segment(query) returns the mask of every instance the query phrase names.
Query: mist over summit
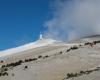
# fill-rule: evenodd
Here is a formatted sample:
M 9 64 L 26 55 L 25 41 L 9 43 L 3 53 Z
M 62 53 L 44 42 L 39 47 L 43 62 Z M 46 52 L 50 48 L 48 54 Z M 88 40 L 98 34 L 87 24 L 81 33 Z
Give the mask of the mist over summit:
M 2 0 L 1 0 L 0 4 L 2 4 L 0 8 L 3 8 L 0 11 L 4 10 L 3 15 L 0 15 L 5 17 L 7 20 L 0 23 L 4 23 L 1 25 L 6 26 L 5 30 L 3 31 L 0 27 L 2 38 L 1 36 L 0 43 L 0 47 L 4 47 L 2 41 L 4 41 L 5 46 L 13 45 L 8 41 L 12 38 L 15 38 L 11 40 L 14 41 L 18 43 L 23 42 L 20 46 L 18 46 L 0 51 L 0 80 L 100 80 L 100 0 L 23 0 L 25 1 L 17 0 L 13 2 L 11 1 L 6 2 Z M 9 23 L 10 20 L 12 26 L 13 27 L 8 27 L 11 26 L 5 23 Z M 9 10 L 8 11 L 9 7 L 14 9 L 10 9 L 11 13 L 8 14 Z M 51 11 L 50 12 L 48 3 L 51 2 L 50 7 Z M 11 21 L 11 16 L 15 16 L 17 16 L 12 19 Z M 19 35 L 22 39 L 17 40 Z M 1 18 L 0 16 L 0 20 L 2 21 L 3 17 Z M 16 23 L 12 23 L 14 19 Z M 15 9 L 15 14 L 12 13 Z M 9 44 L 5 43 L 6 40 Z M 27 40 L 28 38 L 29 42 L 28 44 Z M 13 26 L 12 24 L 16 25 L 17 26 Z M 2 37 L 7 37 L 5 38 L 1 39 L 3 38 Z M 5 8 L 7 9 L 5 12 Z M 5 16 L 6 12 L 7 16 Z M 9 35 L 13 34 L 13 36 Z M 25 38 L 23 37 L 25 34 Z M 33 36 L 33 40 L 32 38 L 31 36 Z M 25 43 L 24 45 L 24 41 L 26 41 Z M 7 35 L 5 35 L 6 32 Z M 7 5 L 4 4 L 6 3 Z M 15 3 L 16 5 L 13 4 Z M 9 14 L 11 15 L 10 17 Z M 31 40 L 32 42 L 29 41 Z
M 96 35 L 100 35 L 100 0 L 57 0 L 52 4 L 50 5 L 52 5 L 51 9 L 52 13 L 52 18 L 46 21 L 44 26 L 48 28 L 47 32 L 46 30 L 44 34 L 47 37 L 52 37 L 52 38 L 64 41 L 68 40 L 66 41 L 68 41 L 73 39 L 82 37 L 87 36 Z

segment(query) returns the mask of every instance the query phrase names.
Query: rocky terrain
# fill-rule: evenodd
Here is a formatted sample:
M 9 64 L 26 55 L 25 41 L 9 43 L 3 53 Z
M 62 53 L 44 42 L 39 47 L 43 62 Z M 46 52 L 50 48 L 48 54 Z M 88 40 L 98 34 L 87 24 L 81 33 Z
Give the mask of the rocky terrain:
M 72 42 L 68 43 L 54 42 L 51 44 L 46 45 L 34 48 L 26 49 L 28 50 L 19 51 L 19 52 L 15 54 L 11 54 L 6 56 L 1 57 L 0 66 L 0 80 L 100 80 L 100 36 L 94 36 L 86 38 L 85 38 Z

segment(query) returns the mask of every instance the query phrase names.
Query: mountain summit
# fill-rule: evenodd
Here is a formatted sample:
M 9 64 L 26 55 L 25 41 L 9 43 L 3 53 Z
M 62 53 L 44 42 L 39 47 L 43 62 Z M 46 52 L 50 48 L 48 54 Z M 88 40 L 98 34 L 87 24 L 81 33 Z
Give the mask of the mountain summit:
M 0 52 L 0 57 L 1 61 L 0 62 L 0 80 L 100 80 L 100 37 L 98 36 L 89 37 L 78 39 L 79 40 L 72 42 L 74 43 L 67 43 L 61 42 L 51 39 L 44 39 L 41 33 L 40 36 L 38 40 L 34 42 L 15 48 L 10 49 Z
M 57 41 L 52 39 L 47 39 L 43 38 L 43 35 L 41 33 L 40 36 L 38 40 L 34 42 L 29 43 L 21 46 L 9 49 L 5 50 L 0 52 L 0 57 L 10 55 L 15 53 L 19 53 L 20 52 L 25 51 L 36 48 L 44 46 L 50 45 L 54 43 L 60 42 L 61 41 Z

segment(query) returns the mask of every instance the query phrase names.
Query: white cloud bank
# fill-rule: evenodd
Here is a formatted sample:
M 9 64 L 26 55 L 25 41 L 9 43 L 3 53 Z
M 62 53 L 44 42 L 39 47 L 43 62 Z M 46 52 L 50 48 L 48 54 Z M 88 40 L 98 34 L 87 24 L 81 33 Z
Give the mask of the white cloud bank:
M 48 29 L 44 34 L 44 36 L 49 37 L 60 40 L 70 40 L 75 38 L 80 37 L 91 35 L 93 35 L 100 34 L 100 0 L 55 0 L 57 1 L 53 3 L 52 10 L 52 14 L 53 12 L 52 18 L 45 22 L 45 27 L 49 28 Z

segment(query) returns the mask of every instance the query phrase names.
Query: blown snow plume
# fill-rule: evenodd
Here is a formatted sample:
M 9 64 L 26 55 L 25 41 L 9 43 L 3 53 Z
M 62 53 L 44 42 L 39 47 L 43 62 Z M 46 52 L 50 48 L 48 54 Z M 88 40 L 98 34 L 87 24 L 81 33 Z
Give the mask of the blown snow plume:
M 70 40 L 80 37 L 88 36 L 93 35 L 99 35 L 100 33 L 100 0 L 55 0 L 57 1 L 53 2 L 51 9 L 52 7 L 52 17 L 47 21 L 46 21 L 44 26 L 49 30 L 45 31 L 44 36 L 49 37 L 51 37 L 55 39 L 64 40 L 64 41 L 66 40 Z

